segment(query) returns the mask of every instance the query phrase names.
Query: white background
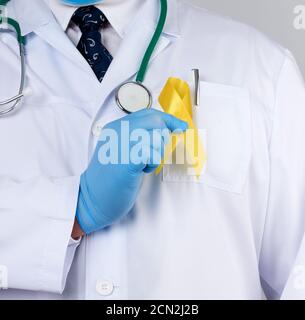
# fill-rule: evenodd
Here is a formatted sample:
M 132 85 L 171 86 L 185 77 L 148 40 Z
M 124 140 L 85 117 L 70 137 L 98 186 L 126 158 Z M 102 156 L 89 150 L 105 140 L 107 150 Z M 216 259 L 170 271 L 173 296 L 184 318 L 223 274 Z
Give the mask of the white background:
M 303 72 L 304 77 L 305 75 L 305 29 L 297 30 L 294 27 L 294 22 L 296 15 L 294 12 L 294 8 L 298 5 L 305 5 L 305 0 L 188 0 L 193 3 L 205 7 L 205 8 L 233 18 L 251 25 L 262 31 L 285 47 L 292 51 L 297 60 Z

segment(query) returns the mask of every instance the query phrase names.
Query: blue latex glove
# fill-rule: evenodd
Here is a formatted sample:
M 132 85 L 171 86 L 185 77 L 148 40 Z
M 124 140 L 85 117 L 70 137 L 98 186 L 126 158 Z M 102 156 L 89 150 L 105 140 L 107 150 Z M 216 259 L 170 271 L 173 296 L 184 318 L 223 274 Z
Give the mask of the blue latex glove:
M 105 126 L 102 131 L 99 143 L 97 145 L 94 155 L 88 168 L 81 177 L 80 190 L 76 217 L 80 226 L 85 233 L 88 234 L 111 225 L 127 214 L 131 210 L 135 203 L 142 181 L 144 173 L 150 173 L 156 169 L 160 163 L 163 156 L 166 139 L 166 131 L 169 137 L 170 132 L 179 130 L 184 132 L 187 128 L 187 123 L 172 116 L 156 110 L 142 110 L 115 121 Z M 122 148 L 128 147 L 130 151 L 135 144 L 139 147 L 139 141 L 131 143 L 127 136 L 128 145 L 126 147 L 126 136 L 121 139 L 122 121 L 128 121 L 130 134 L 137 129 L 145 129 L 150 137 L 149 141 L 142 141 L 140 144 L 143 149 L 143 160 L 137 163 L 131 162 L 127 164 L 122 164 L 120 160 L 118 164 L 101 164 L 98 157 L 101 157 L 101 151 L 110 140 L 102 141 L 109 130 L 110 129 L 117 134 L 118 142 L 119 159 L 120 159 Z

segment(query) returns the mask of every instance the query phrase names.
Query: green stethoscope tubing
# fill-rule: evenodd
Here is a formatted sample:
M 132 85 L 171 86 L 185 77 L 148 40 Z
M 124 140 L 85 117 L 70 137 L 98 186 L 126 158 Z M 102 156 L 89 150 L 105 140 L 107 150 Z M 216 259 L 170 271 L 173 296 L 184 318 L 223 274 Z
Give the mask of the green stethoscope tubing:
M 4 101 L 0 101 L 0 106 L 5 106 L 12 103 L 14 104 L 12 105 L 7 108 L 3 110 L 0 110 L 0 116 L 6 115 L 7 114 L 14 110 L 24 95 L 23 92 L 25 84 L 25 43 L 26 45 L 25 37 L 23 37 L 19 23 L 15 20 L 11 18 L 6 18 L 5 21 L 8 25 L 12 27 L 15 32 L 17 36 L 17 40 L 19 45 L 19 50 L 21 62 L 21 73 L 19 90 L 17 95 L 9 99 Z M 10 0 L 0 0 L 0 5 L 5 7 Z M 0 18 L 0 25 L 4 22 L 4 18 Z
M 156 29 L 149 45 L 146 51 L 136 78 L 136 81 L 142 83 L 144 80 L 145 76 L 148 66 L 149 63 L 153 53 L 162 33 L 166 22 L 168 6 L 167 8 L 167 0 L 160 0 L 161 4 L 161 7 L 159 20 Z
M 17 39 L 19 43 L 25 45 L 25 37 L 22 36 L 21 29 L 19 23 L 15 20 L 11 18 L 7 18 L 6 20 L 7 24 L 8 24 L 13 28 L 17 35 Z M 0 6 L 6 6 L 7 4 L 10 0 L 0 0 Z M 0 24 L 3 23 L 3 18 L 0 17 Z

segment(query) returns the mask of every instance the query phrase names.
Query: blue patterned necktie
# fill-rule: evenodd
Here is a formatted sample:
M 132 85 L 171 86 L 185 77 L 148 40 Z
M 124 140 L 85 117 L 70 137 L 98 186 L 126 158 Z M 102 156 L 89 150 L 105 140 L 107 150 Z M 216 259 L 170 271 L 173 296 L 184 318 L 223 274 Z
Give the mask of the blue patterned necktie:
M 97 8 L 93 6 L 80 7 L 82 8 L 77 9 L 72 18 L 72 21 L 81 29 L 82 35 L 77 47 L 77 48 L 90 65 L 94 72 L 100 82 L 102 81 L 113 59 L 111 55 L 102 43 L 102 37 L 100 31 L 101 28 L 105 28 L 108 24 L 108 21 L 104 14 Z

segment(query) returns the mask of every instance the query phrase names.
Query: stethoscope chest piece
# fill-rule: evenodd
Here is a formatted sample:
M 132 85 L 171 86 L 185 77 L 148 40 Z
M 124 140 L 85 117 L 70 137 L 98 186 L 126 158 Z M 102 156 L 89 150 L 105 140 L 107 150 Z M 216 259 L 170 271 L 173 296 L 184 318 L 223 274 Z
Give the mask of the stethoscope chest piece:
M 152 96 L 150 92 L 142 83 L 138 82 L 131 81 L 125 83 L 120 86 L 117 92 L 116 97 L 116 101 L 118 105 L 124 112 L 128 113 L 132 113 L 143 109 L 147 109 L 151 108 L 152 104 Z

